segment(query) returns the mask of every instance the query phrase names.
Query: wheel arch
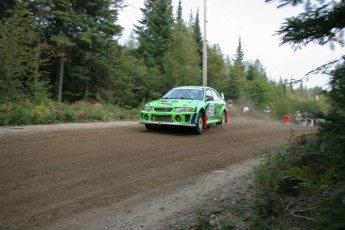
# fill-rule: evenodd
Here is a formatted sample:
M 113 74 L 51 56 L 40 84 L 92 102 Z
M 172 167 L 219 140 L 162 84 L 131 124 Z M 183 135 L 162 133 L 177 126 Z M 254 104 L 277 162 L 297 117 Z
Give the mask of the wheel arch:
M 200 112 L 203 116 L 203 121 L 204 127 L 206 130 L 208 125 L 207 124 L 207 120 L 208 118 L 207 117 L 206 110 L 203 108 L 199 110 L 198 115 Z

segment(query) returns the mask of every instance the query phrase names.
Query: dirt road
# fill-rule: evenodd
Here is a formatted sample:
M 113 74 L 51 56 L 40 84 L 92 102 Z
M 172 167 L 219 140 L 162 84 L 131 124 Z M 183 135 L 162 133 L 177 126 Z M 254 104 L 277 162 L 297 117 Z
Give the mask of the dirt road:
M 202 135 L 196 136 L 183 128 L 166 129 L 150 132 L 136 122 L 85 124 L 26 127 L 17 129 L 4 127 L 0 128 L 0 229 L 40 229 L 163 229 L 164 219 L 204 193 L 212 190 L 220 180 L 215 174 L 232 165 L 236 164 L 239 170 L 247 162 L 265 151 L 287 142 L 292 128 L 296 135 L 312 132 L 315 128 L 290 126 L 242 119 L 235 119 L 223 127 L 212 127 Z M 190 186 L 203 179 L 202 187 Z M 223 181 L 232 174 L 222 174 Z

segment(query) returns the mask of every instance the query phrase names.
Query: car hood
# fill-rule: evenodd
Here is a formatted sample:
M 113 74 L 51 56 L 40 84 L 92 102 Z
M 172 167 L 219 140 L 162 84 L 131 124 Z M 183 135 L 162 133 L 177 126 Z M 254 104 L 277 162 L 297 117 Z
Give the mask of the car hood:
M 161 99 L 159 100 L 153 101 L 146 104 L 146 106 L 159 107 L 194 107 L 198 105 L 202 104 L 205 102 L 198 100 L 179 99 Z

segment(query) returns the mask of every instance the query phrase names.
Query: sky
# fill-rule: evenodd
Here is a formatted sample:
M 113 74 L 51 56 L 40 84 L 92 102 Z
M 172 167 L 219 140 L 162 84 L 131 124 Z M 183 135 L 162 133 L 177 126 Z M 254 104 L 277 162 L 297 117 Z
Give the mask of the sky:
M 244 53 L 244 60 L 249 61 L 254 61 L 258 59 L 264 67 L 269 78 L 277 82 L 280 78 L 289 80 L 292 79 L 301 79 L 310 71 L 332 60 L 340 58 L 345 53 L 345 49 L 336 44 L 336 50 L 331 50 L 329 45 L 321 46 L 315 44 L 311 44 L 299 50 L 295 51 L 287 44 L 280 46 L 280 37 L 274 34 L 279 29 L 285 18 L 298 15 L 304 8 L 285 7 L 277 9 L 277 3 L 265 3 L 265 0 L 206 0 L 206 36 L 209 45 L 219 44 L 223 54 L 233 58 L 239 43 L 239 38 L 241 38 L 242 49 Z M 120 11 L 119 16 L 119 24 L 124 28 L 123 35 L 120 39 L 120 43 L 125 44 L 129 37 L 134 25 L 140 25 L 138 22 L 143 16 L 140 10 L 143 6 L 144 0 L 125 0 L 127 7 Z M 183 18 L 188 21 L 191 11 L 194 16 L 199 8 L 200 28 L 204 34 L 204 0 L 182 0 Z M 329 79 L 327 75 L 312 75 L 308 78 L 304 78 L 303 84 L 310 88 L 317 86 L 327 89 Z M 178 0 L 172 0 L 174 15 L 177 10 Z

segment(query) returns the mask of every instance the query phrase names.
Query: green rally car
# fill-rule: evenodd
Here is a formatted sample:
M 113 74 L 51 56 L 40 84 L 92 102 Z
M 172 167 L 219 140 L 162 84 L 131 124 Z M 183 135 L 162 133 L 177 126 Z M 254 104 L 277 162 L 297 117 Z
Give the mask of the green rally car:
M 140 117 L 140 124 L 144 124 L 148 130 L 155 130 L 161 125 L 187 126 L 192 127 L 195 134 L 199 135 L 211 124 L 223 125 L 228 122 L 228 113 L 226 104 L 224 100 L 224 95 L 219 93 L 214 89 L 210 87 L 198 86 L 180 86 L 172 89 L 161 98 L 161 99 L 147 103 L 141 112 Z

